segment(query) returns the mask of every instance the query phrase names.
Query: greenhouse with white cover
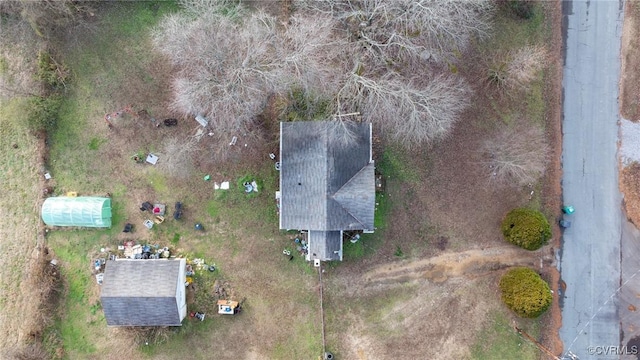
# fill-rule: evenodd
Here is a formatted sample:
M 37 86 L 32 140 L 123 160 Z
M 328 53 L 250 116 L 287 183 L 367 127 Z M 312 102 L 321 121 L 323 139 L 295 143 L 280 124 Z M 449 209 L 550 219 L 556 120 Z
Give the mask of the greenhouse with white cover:
M 45 200 L 42 206 L 41 216 L 45 224 L 49 226 L 64 226 L 87 227 L 110 228 L 112 215 L 111 208 L 111 199 L 102 197 L 50 197 Z

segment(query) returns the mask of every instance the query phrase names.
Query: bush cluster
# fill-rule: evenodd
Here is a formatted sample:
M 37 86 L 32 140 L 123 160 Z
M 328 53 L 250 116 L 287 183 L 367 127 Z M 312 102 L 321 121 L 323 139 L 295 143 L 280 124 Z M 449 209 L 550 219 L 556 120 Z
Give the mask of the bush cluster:
M 58 113 L 62 99 L 59 94 L 52 94 L 48 96 L 34 96 L 29 99 L 29 110 L 28 125 L 31 130 L 35 132 L 42 131 L 50 131 L 56 128 L 57 123 Z
M 538 211 L 525 208 L 516 208 L 508 213 L 502 221 L 501 229 L 505 239 L 511 243 L 528 250 L 536 250 L 543 246 L 551 238 L 551 228 L 549 223 L 543 214 Z
M 29 109 L 28 126 L 30 130 L 35 132 L 44 131 L 48 132 L 54 130 L 57 124 L 58 113 L 62 100 L 62 94 L 66 87 L 66 83 L 69 79 L 69 70 L 63 65 L 55 61 L 49 52 L 41 50 L 38 54 L 38 68 L 35 77 L 41 83 L 43 90 L 40 95 L 34 95 L 29 100 Z
M 520 267 L 509 270 L 501 279 L 499 284 L 502 294 L 502 299 L 505 304 L 518 315 L 525 318 L 535 318 L 539 316 L 547 310 L 551 304 L 552 300 L 551 290 L 546 282 L 534 271 L 525 267 Z
M 512 12 L 519 18 L 524 19 L 531 19 L 534 15 L 535 10 L 533 1 L 528 0 L 510 0 L 509 3 L 509 7 Z
M 38 54 L 38 69 L 35 77 L 51 90 L 56 90 L 64 87 L 70 75 L 69 70 L 63 65 L 54 60 L 49 52 L 45 51 L 40 51 Z
M 329 100 L 315 97 L 311 94 L 300 88 L 292 88 L 289 92 L 286 101 L 286 106 L 280 117 L 281 121 L 294 121 L 317 120 L 326 120 L 330 118 L 331 114 L 331 105 Z

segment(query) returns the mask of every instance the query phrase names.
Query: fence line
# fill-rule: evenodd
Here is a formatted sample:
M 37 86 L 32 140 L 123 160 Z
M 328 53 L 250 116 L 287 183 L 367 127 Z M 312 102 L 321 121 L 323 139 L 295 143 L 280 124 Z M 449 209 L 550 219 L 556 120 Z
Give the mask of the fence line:
M 324 311 L 323 304 L 323 292 L 322 271 L 322 264 L 318 269 L 319 277 L 320 309 L 321 314 L 322 334 L 322 357 L 324 360 L 324 355 L 326 352 L 325 331 Z

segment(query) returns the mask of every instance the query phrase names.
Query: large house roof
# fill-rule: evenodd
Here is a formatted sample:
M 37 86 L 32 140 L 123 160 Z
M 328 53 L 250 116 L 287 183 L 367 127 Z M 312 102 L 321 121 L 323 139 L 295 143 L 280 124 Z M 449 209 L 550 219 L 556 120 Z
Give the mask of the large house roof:
M 342 123 L 325 121 L 326 122 L 293 122 L 281 123 L 280 136 L 280 228 L 325 231 L 354 230 L 373 230 L 373 223 L 375 202 L 374 167 L 371 151 L 371 123 L 355 123 L 347 125 L 349 132 L 347 137 Z
M 186 313 L 184 294 L 184 276 L 185 260 L 142 260 L 121 259 L 106 262 L 101 295 L 101 301 L 108 326 L 179 326 Z

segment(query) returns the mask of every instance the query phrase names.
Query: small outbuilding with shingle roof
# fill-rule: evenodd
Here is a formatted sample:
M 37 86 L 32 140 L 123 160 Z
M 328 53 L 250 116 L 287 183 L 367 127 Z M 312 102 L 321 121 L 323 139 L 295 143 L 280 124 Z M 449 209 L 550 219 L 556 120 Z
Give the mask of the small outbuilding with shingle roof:
M 346 123 L 336 121 L 284 122 L 280 124 L 280 229 L 308 230 L 308 251 L 307 260 L 342 260 L 342 232 L 358 230 L 373 231 L 374 227 L 375 193 L 375 169 L 372 157 L 372 129 L 370 123 Z
M 185 259 L 168 260 L 164 259 L 153 260 L 119 259 L 106 262 L 101 294 L 101 301 L 108 326 L 180 326 L 187 313 L 185 286 L 186 277 L 185 272 L 186 263 Z

